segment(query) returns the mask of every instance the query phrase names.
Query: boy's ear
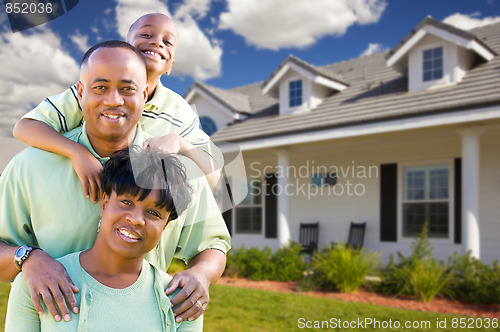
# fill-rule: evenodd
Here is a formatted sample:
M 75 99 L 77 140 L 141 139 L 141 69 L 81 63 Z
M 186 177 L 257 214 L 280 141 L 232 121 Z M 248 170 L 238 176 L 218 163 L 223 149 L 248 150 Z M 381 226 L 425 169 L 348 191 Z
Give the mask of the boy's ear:
M 149 85 L 147 84 L 146 83 L 145 88 L 143 92 L 144 96 L 144 101 L 147 102 L 149 91 Z
M 175 61 L 176 60 L 172 60 L 172 62 L 169 69 L 164 73 L 168 76 L 170 73 L 173 67 L 173 65 Z
M 82 99 L 83 91 L 83 84 L 80 80 L 77 84 L 77 97 L 80 103 L 81 103 Z

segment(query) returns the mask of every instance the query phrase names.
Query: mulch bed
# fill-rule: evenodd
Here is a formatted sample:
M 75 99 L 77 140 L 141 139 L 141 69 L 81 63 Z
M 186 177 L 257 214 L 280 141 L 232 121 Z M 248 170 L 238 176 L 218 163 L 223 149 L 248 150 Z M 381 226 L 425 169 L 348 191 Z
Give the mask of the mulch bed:
M 217 282 L 220 284 L 248 288 L 295 293 L 311 296 L 333 298 L 353 302 L 360 302 L 412 310 L 457 314 L 469 316 L 480 317 L 500 318 L 500 305 L 471 304 L 444 298 L 434 298 L 430 303 L 424 303 L 411 298 L 403 297 L 394 298 L 390 296 L 376 293 L 370 291 L 365 289 L 360 289 L 351 294 L 347 294 L 330 291 L 319 291 L 301 292 L 297 291 L 298 282 L 257 281 L 253 281 L 245 278 L 238 278 L 236 279 L 224 277 Z

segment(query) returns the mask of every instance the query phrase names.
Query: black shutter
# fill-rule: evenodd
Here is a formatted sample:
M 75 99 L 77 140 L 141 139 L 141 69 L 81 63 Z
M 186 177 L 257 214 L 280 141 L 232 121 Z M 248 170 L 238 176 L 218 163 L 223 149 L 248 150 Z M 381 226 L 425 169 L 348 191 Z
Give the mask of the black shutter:
M 385 242 L 397 242 L 397 164 L 381 164 L 380 181 L 380 241 Z
M 461 158 L 455 158 L 454 163 L 454 244 L 461 244 L 462 236 L 462 210 L 461 212 L 462 206 L 462 165 Z
M 277 179 L 276 174 L 266 174 L 265 181 L 265 238 L 277 238 L 277 197 L 276 195 L 277 191 Z
M 228 195 L 228 201 L 223 198 L 221 210 L 223 211 L 222 216 L 230 235 L 232 235 L 232 212 L 235 206 L 231 188 L 230 186 L 231 178 L 227 176 L 224 167 L 221 172 L 222 178 Z M 223 192 L 222 197 L 225 197 Z

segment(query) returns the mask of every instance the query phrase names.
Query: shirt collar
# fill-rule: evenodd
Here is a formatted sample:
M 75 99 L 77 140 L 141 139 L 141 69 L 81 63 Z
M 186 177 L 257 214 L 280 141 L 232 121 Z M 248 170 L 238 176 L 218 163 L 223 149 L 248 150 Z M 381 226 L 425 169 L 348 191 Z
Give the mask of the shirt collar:
M 152 99 L 148 101 L 145 105 L 145 110 L 150 111 L 155 111 L 160 108 L 160 106 L 165 104 L 165 100 L 167 97 L 167 88 L 163 86 L 163 84 L 159 81 L 155 89 Z
M 97 154 L 93 148 L 87 133 L 86 127 L 86 123 L 85 121 L 81 127 L 81 134 L 78 138 L 78 142 L 84 146 L 102 163 L 107 161 L 110 157 L 101 157 Z M 136 133 L 132 145 L 134 146 L 136 145 L 142 147 L 145 140 L 149 138 L 148 134 L 143 131 L 141 126 L 138 122 L 136 129 Z

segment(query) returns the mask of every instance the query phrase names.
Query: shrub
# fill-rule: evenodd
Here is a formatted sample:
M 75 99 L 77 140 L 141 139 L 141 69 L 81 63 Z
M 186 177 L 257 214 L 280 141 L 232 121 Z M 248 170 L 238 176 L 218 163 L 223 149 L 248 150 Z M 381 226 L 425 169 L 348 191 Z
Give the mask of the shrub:
M 280 281 L 293 281 L 301 279 L 304 272 L 306 268 L 306 264 L 304 263 L 300 254 L 302 248 L 300 244 L 294 242 L 290 242 L 289 246 L 283 247 L 274 252 L 271 257 L 272 274 L 270 279 Z
M 354 292 L 364 281 L 367 274 L 376 268 L 380 254 L 371 252 L 366 253 L 362 250 L 354 250 L 339 244 L 322 250 L 314 255 L 312 261 L 312 267 L 314 272 L 314 276 L 321 286 L 337 289 L 341 292 Z
M 414 240 L 411 245 L 412 254 L 406 258 L 402 253 L 398 252 L 399 263 L 395 263 L 392 255 L 390 256 L 389 263 L 382 271 L 383 278 L 381 283 L 375 287 L 376 291 L 394 295 L 408 295 L 415 296 L 418 300 L 429 302 L 433 297 L 442 292 L 449 279 L 452 274 L 452 270 L 446 265 L 432 257 L 432 246 L 428 240 L 427 235 L 427 226 L 425 223 L 423 229 L 419 237 Z
M 299 280 L 302 276 L 307 266 L 302 261 L 302 256 L 300 255 L 301 247 L 298 243 L 291 242 L 290 245 L 279 249 L 273 253 L 270 247 L 267 247 L 262 250 L 254 247 L 248 249 L 244 247 L 232 250 L 228 254 L 225 272 L 225 276 L 234 277 L 238 276 L 248 278 L 252 280 L 271 280 L 286 281 Z
M 455 272 L 449 283 L 448 288 L 450 292 L 455 297 L 465 301 L 475 303 L 496 304 L 500 304 L 500 266 L 496 260 L 490 265 L 483 263 L 479 260 L 470 256 L 470 252 L 460 257 L 456 252 L 451 260 Z
M 419 259 L 415 261 L 413 265 L 407 266 L 403 270 L 410 282 L 409 284 L 411 293 L 419 300 L 425 302 L 430 302 L 434 296 L 438 294 L 445 285 L 449 279 L 450 275 L 447 270 L 447 267 L 434 259 L 424 260 Z

